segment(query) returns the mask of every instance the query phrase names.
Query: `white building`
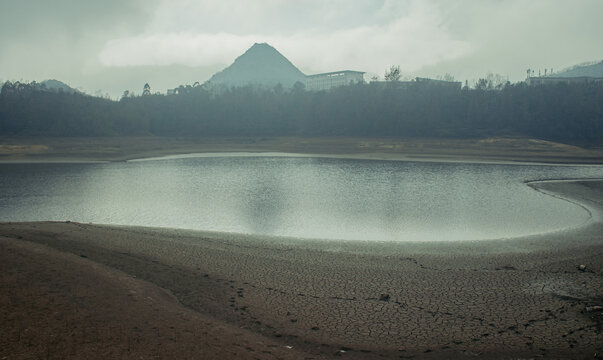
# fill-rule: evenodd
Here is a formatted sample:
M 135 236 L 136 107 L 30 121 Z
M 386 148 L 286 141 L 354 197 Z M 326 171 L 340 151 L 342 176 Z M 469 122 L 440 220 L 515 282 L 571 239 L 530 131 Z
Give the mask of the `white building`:
M 305 88 L 309 91 L 313 91 L 328 90 L 334 88 L 353 84 L 365 81 L 363 77 L 364 73 L 365 72 L 346 70 L 341 71 L 317 74 L 307 76 L 305 82 Z

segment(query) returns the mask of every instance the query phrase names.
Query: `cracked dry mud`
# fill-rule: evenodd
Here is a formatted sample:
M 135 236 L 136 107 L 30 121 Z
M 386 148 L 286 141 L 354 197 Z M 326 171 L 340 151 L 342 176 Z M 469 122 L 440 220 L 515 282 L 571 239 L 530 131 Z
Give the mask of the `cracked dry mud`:
M 127 296 L 132 286 L 149 286 L 160 292 L 166 289 L 175 298 L 159 307 L 138 307 L 128 324 L 150 312 L 157 323 L 140 331 L 124 325 L 116 314 L 96 317 L 99 327 L 120 324 L 128 339 L 138 339 L 147 345 L 136 348 L 151 356 L 162 351 L 150 329 L 171 329 L 172 345 L 184 357 L 195 358 L 199 351 L 218 355 L 236 348 L 238 358 L 389 358 L 518 358 L 533 357 L 556 358 L 594 358 L 603 352 L 602 313 L 586 309 L 603 303 L 603 224 L 599 221 L 603 202 L 603 182 L 592 182 L 543 183 L 536 186 L 589 206 L 595 219 L 582 228 L 516 239 L 471 242 L 414 244 L 410 243 L 296 240 L 175 230 L 60 223 L 8 223 L 0 225 L 2 268 L 1 355 L 10 357 L 28 348 L 24 340 L 14 338 L 15 331 L 23 334 L 25 325 L 12 320 L 18 307 L 8 294 L 24 301 L 33 296 L 46 297 L 50 291 L 62 295 L 47 306 L 49 315 L 37 338 L 27 338 L 43 355 L 54 349 L 56 357 L 68 356 L 59 351 L 69 332 L 67 308 L 61 306 L 83 288 L 78 275 L 69 280 L 59 276 L 70 261 L 38 262 L 39 271 L 45 270 L 43 283 L 68 282 L 63 286 L 40 291 L 40 272 L 28 271 L 27 259 L 42 251 L 53 260 L 67 255 L 77 259 L 78 271 L 115 271 L 113 281 L 98 276 L 85 286 L 87 297 L 78 298 L 75 309 L 92 308 L 86 304 L 100 298 L 115 302 L 107 293 Z M 8 281 L 8 262 L 17 270 L 18 280 Z M 86 348 L 102 347 L 102 341 L 90 345 L 80 333 Z M 84 346 L 71 343 L 70 352 Z M 586 264 L 586 272 L 578 269 L 579 264 Z M 192 328 L 180 329 L 185 324 L 195 324 Z M 122 345 L 124 356 L 132 355 Z M 30 292 L 19 297 L 19 289 Z

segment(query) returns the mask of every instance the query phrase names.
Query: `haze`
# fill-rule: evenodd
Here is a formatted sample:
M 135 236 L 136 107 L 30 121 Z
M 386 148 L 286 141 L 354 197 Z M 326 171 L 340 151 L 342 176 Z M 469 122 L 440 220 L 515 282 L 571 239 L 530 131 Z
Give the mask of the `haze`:
M 382 76 L 387 66 L 399 64 L 405 77 L 418 76 L 434 77 L 448 73 L 458 80 L 471 82 L 489 72 L 498 73 L 514 81 L 523 79 L 526 69 L 562 68 L 586 61 L 603 59 L 603 23 L 599 20 L 603 10 L 603 2 L 598 0 L 472 1 L 413 1 L 363 0 L 354 2 L 307 0 L 300 1 L 270 0 L 250 2 L 227 0 L 218 2 L 207 0 L 146 0 L 87 2 L 72 0 L 45 1 L 41 0 L 13 1 L 1 0 L 0 13 L 0 81 L 59 79 L 90 94 L 118 96 L 126 89 L 140 92 L 144 83 L 148 81 L 156 92 L 182 84 L 205 81 L 214 73 L 227 66 L 255 42 L 269 42 L 306 74 L 346 69 L 365 71 L 371 76 Z

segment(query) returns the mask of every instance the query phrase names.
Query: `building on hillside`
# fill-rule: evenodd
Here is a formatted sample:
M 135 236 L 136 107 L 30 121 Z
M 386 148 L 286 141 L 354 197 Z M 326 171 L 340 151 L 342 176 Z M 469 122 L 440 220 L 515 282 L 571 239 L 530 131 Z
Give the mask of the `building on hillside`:
M 371 80 L 369 84 L 373 87 L 379 88 L 383 88 L 388 87 L 392 89 L 398 89 L 396 90 L 404 89 L 408 89 L 413 88 L 411 87 L 417 83 L 413 80 L 393 81 L 375 80 Z
M 462 87 L 462 82 L 444 80 L 440 80 L 425 78 L 416 77 L 416 78 L 412 80 L 396 81 L 371 81 L 370 84 L 371 86 L 380 87 L 388 87 L 393 89 L 402 90 L 415 89 L 429 87 L 447 88 L 456 90 L 460 90 Z
M 421 86 L 428 86 L 443 87 L 452 89 L 459 90 L 462 88 L 462 82 L 456 81 L 441 80 L 426 78 L 417 77 L 415 80 L 416 84 L 420 85 Z
M 358 83 L 364 82 L 364 77 L 363 79 L 364 72 L 347 70 L 325 73 L 306 76 L 305 85 L 306 90 L 313 91 L 327 90 L 338 87 Z
M 552 77 L 527 77 L 526 83 L 531 86 L 544 85 L 550 85 L 562 83 L 569 84 L 583 84 L 596 82 L 599 83 L 603 83 L 603 78 L 599 77 L 589 77 L 585 76 L 579 77 Z

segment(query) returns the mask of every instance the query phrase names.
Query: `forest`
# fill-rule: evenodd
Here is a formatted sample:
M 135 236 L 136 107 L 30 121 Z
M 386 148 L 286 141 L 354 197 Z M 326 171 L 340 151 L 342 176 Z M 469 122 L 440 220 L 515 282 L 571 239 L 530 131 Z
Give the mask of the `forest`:
M 480 138 L 498 136 L 529 137 L 590 147 L 603 145 L 603 83 L 571 84 L 564 83 L 540 86 L 529 86 L 524 83 L 509 84 L 495 88 L 486 85 L 460 89 L 432 84 L 412 83 L 402 86 L 396 82 L 373 84 L 362 83 L 319 92 L 305 91 L 301 82 L 289 90 L 279 86 L 272 88 L 248 86 L 215 90 L 203 85 L 181 86 L 175 95 L 146 94 L 139 96 L 125 96 L 119 101 L 96 97 L 76 92 L 46 91 L 33 83 L 5 82 L 0 93 L 0 136 L 22 137 L 43 136 L 57 137 L 140 136 L 264 137 L 279 136 L 334 137 L 341 136 L 364 137 L 437 138 Z

